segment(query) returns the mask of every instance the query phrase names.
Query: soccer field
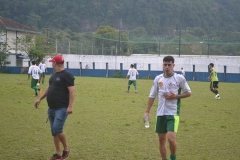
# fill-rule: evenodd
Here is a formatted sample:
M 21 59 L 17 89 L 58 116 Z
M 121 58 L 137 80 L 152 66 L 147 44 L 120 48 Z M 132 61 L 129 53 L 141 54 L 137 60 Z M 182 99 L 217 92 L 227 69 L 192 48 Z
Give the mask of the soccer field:
M 127 83 L 126 79 L 110 78 L 80 77 L 75 77 L 76 96 L 75 98 L 73 114 L 68 117 L 64 130 L 71 149 L 69 160 L 152 160 L 160 159 L 160 155 L 158 149 L 158 138 L 154 131 L 155 127 L 155 113 L 157 105 L 157 99 L 155 102 L 150 114 L 150 128 L 146 129 L 142 120 L 142 117 L 145 112 L 149 93 L 153 80 L 137 79 L 138 91 L 137 95 L 133 92 L 133 86 L 131 86 L 130 93 L 126 93 Z M 177 158 L 180 160 L 239 160 L 240 156 L 240 123 L 239 114 L 240 102 L 239 98 L 240 88 L 240 83 L 219 83 L 220 100 L 216 100 L 214 94 L 209 91 L 209 82 L 188 82 L 192 92 L 192 96 L 186 99 L 182 99 L 180 122 L 177 137 Z M 52 156 L 55 152 L 49 125 L 46 121 L 47 117 L 47 104 L 45 99 L 41 102 L 38 109 L 34 109 L 34 103 L 37 98 L 33 97 L 34 92 L 30 87 L 30 80 L 27 80 L 27 74 L 0 74 L 0 107 L 1 111 L 0 122 L 0 152 L 2 159 L 11 160 L 44 160 Z M 47 87 L 47 80 L 51 77 L 47 74 L 45 84 L 39 86 L 44 89 Z

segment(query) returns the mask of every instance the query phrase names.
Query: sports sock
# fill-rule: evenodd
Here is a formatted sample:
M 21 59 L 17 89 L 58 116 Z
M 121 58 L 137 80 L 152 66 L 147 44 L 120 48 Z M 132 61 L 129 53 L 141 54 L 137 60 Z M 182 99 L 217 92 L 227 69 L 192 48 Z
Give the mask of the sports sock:
M 35 95 L 38 95 L 38 89 L 35 85 L 34 87 L 31 87 L 34 89 L 35 93 Z
M 170 159 L 172 160 L 176 160 L 176 155 L 171 155 L 170 153 Z
M 130 84 L 128 87 L 128 90 L 130 90 Z
M 134 89 L 137 90 L 137 86 L 135 84 Z
M 216 90 L 211 89 L 211 93 L 212 91 L 215 95 L 216 94 L 215 91 Z

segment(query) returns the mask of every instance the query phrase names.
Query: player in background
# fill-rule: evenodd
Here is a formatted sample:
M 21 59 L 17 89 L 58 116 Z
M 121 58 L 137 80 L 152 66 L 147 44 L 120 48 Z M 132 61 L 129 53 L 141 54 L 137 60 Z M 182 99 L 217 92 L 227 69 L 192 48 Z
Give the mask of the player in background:
M 35 93 L 35 96 L 38 96 L 38 91 L 41 95 L 42 89 L 38 88 L 37 85 L 37 84 L 39 80 L 39 74 L 40 74 L 42 73 L 39 67 L 37 65 L 36 67 L 36 62 L 34 61 L 32 61 L 32 65 L 29 67 L 28 74 L 28 80 L 30 79 L 30 75 L 32 76 L 31 83 L 31 88 L 34 89 Z
M 38 83 L 40 84 L 42 80 L 42 84 L 44 84 L 45 74 L 45 70 L 47 73 L 46 63 L 45 65 L 45 60 L 42 60 L 40 64 L 39 63 L 39 67 L 42 72 Z
M 182 74 L 185 78 L 185 72 L 182 66 L 181 71 L 181 76 Z
M 158 106 L 156 116 L 157 116 L 156 121 L 156 126 L 155 131 L 158 135 L 159 151 L 161 155 L 162 160 L 167 160 L 167 150 L 166 143 L 169 142 L 170 156 L 170 160 L 177 160 L 176 154 L 177 149 L 176 138 L 179 122 L 180 111 L 181 103 L 181 99 L 191 96 L 191 91 L 189 86 L 186 80 L 182 75 L 175 73 L 173 69 L 175 65 L 174 62 L 174 58 L 171 56 L 167 56 L 163 58 L 163 67 L 164 73 L 159 75 L 154 79 L 150 92 L 147 106 L 146 111 L 143 117 L 149 116 L 150 111 L 155 99 L 158 98 Z
M 217 73 L 215 67 L 214 69 L 214 65 L 215 64 L 211 63 L 209 65 L 210 72 L 210 76 L 209 74 L 208 80 L 211 81 L 210 86 L 210 91 L 212 91 L 215 95 L 215 99 L 220 99 L 220 97 L 219 93 L 217 89 L 218 89 L 218 82 L 219 84 Z
M 132 65 L 131 63 L 130 68 L 127 74 L 126 79 L 126 80 L 129 79 L 128 84 L 128 89 L 125 91 L 129 93 L 130 87 L 131 84 L 135 85 L 134 86 L 135 93 L 137 93 L 137 87 L 136 80 L 139 74 L 137 70 L 135 69 L 133 63 Z

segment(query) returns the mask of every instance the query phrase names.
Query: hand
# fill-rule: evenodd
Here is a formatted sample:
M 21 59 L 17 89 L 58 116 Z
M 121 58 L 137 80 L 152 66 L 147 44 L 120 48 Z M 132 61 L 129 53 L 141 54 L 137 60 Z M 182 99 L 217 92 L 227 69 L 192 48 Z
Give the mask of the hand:
M 177 97 L 176 93 L 175 95 L 171 90 L 170 93 L 164 95 L 164 98 L 168 100 L 176 99 Z
M 38 109 L 38 106 L 41 100 L 39 98 L 35 103 L 34 105 L 36 109 L 37 107 Z
M 67 114 L 72 114 L 73 110 L 72 107 L 68 107 L 67 110 Z
M 143 122 L 145 122 L 145 116 L 148 116 L 149 120 L 150 118 L 149 113 L 147 112 L 143 115 L 142 119 L 143 117 Z
M 208 81 L 211 81 L 211 79 L 212 78 L 208 77 Z

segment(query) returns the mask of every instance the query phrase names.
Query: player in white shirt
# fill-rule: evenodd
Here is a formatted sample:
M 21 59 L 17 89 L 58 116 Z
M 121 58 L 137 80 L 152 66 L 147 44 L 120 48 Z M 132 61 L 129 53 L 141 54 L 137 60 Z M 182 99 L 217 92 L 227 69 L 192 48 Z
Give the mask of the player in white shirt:
M 28 80 L 30 79 L 30 75 L 32 76 L 31 83 L 31 88 L 34 89 L 35 93 L 35 96 L 38 96 L 38 91 L 41 95 L 42 89 L 38 88 L 37 85 L 37 84 L 39 80 L 39 75 L 42 73 L 39 67 L 37 66 L 36 65 L 35 61 L 32 61 L 32 65 L 29 67 L 28 74 Z
M 42 71 L 39 81 L 40 84 L 42 80 L 42 84 L 44 84 L 45 74 L 45 70 L 47 73 L 47 70 L 46 65 L 44 60 L 43 59 L 39 65 L 40 70 Z
M 181 71 L 181 76 L 182 74 L 185 78 L 185 72 L 182 66 Z
M 130 68 L 127 74 L 126 79 L 126 81 L 129 77 L 128 85 L 128 89 L 125 91 L 129 93 L 130 87 L 131 84 L 135 85 L 134 86 L 135 93 L 137 93 L 137 87 L 136 80 L 139 74 L 137 70 L 135 69 L 133 63 L 132 65 L 131 63 Z
M 158 133 L 159 141 L 159 149 L 161 156 L 162 160 L 167 160 L 167 154 L 166 143 L 168 139 L 170 151 L 171 152 L 170 157 L 171 160 L 176 160 L 176 150 L 177 146 L 176 141 L 176 135 L 178 128 L 179 121 L 180 107 L 181 103 L 180 102 L 181 98 L 185 98 L 191 96 L 191 91 L 189 85 L 188 85 L 184 76 L 174 73 L 173 69 L 175 65 L 174 62 L 174 58 L 171 56 L 166 56 L 163 60 L 163 65 L 164 73 L 156 77 L 153 82 L 149 96 L 147 108 L 144 117 L 147 115 L 149 118 L 149 113 L 152 106 L 154 102 L 155 98 L 158 98 L 158 106 L 156 116 L 157 114 L 156 131 L 157 135 Z

